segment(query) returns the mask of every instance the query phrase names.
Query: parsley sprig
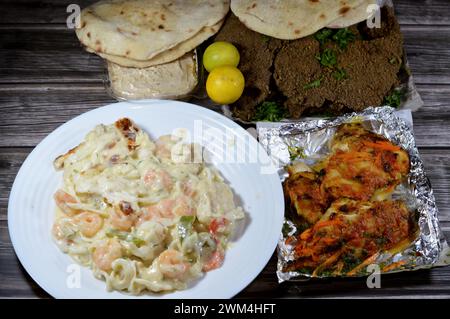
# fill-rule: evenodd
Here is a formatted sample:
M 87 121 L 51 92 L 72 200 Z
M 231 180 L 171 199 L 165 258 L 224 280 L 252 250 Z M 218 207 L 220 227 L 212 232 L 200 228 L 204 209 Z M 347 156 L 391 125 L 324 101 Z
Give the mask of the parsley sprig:
M 281 106 L 276 102 L 270 101 L 265 101 L 258 106 L 256 110 L 256 113 L 253 119 L 255 121 L 261 121 L 278 122 L 289 115 L 286 109 Z

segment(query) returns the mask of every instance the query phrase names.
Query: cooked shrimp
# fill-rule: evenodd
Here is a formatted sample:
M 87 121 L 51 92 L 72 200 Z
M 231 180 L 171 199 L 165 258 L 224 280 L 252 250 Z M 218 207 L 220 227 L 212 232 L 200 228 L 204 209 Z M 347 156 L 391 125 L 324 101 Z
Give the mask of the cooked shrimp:
M 190 216 L 195 215 L 195 211 L 191 204 L 189 200 L 189 197 L 185 196 L 179 196 L 175 201 L 173 210 L 173 214 L 176 216 Z
M 110 271 L 112 268 L 112 262 L 118 258 L 122 257 L 122 247 L 117 239 L 109 239 L 111 240 L 104 241 L 97 246 L 92 256 L 93 261 L 96 266 L 100 269 L 106 271 Z
M 115 207 L 109 218 L 109 220 L 113 227 L 123 231 L 128 231 L 136 224 L 137 216 L 134 212 L 129 203 L 125 202 L 121 202 L 118 206 Z
M 165 171 L 163 170 L 156 170 L 150 169 L 144 176 L 144 183 L 149 186 L 152 190 L 162 190 L 169 191 L 172 189 L 173 183 L 172 177 Z
M 145 207 L 142 210 L 136 225 L 139 226 L 146 221 L 157 220 L 163 218 L 168 218 L 170 219 L 174 217 L 173 213 L 173 209 L 175 201 L 171 199 L 165 199 L 157 204 Z
M 75 214 L 79 212 L 79 211 L 69 206 L 68 204 L 74 204 L 78 202 L 76 198 L 64 191 L 60 189 L 54 194 L 54 199 L 58 208 L 64 213 L 69 216 L 73 216 Z
M 74 223 L 78 225 L 81 233 L 85 236 L 88 237 L 92 237 L 102 228 L 103 224 L 103 218 L 98 215 L 98 214 L 90 212 L 82 212 L 74 217 L 73 219 Z
M 172 249 L 168 249 L 161 253 L 158 258 L 158 262 L 161 273 L 166 277 L 173 279 L 179 279 L 183 277 L 190 269 L 190 265 L 185 259 L 184 255 L 180 252 Z
M 223 250 L 219 249 L 217 249 L 211 256 L 209 260 L 204 264 L 202 270 L 206 272 L 216 269 L 222 266 L 224 259 L 224 254 Z
M 151 205 L 153 206 L 144 207 L 142 210 L 136 223 L 136 226 L 140 226 L 143 223 L 147 221 L 153 220 L 161 218 L 160 212 L 158 206 L 156 205 Z
M 158 203 L 158 204 L 146 207 L 143 208 L 138 220 L 136 224 L 139 225 L 146 221 L 157 219 L 165 218 L 172 219 L 176 217 L 186 216 L 190 216 L 195 214 L 195 210 L 190 205 L 188 197 L 184 196 L 181 196 L 175 199 L 165 199 Z

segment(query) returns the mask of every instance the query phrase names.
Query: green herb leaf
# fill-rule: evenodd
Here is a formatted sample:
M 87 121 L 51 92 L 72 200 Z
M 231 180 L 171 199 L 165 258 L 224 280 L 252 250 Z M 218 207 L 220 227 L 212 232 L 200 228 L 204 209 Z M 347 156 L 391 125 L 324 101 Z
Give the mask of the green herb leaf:
M 392 57 L 389 61 L 390 64 L 394 65 L 398 63 L 399 61 L 400 60 L 396 57 Z
M 114 238 L 115 237 L 121 240 L 128 241 L 126 242 L 131 242 L 137 246 L 138 247 L 139 247 L 145 244 L 146 242 L 142 239 L 130 233 L 122 231 L 119 231 L 115 229 L 108 229 L 106 232 L 106 236 L 110 238 Z
M 344 261 L 344 267 L 343 271 L 346 272 L 350 271 L 363 262 L 356 256 L 350 253 L 347 253 L 349 254 L 345 254 L 342 258 L 343 263 Z
M 356 37 L 348 28 L 344 28 L 339 30 L 334 34 L 332 38 L 337 44 L 341 49 L 343 49 L 347 48 L 348 44 L 353 41 L 354 41 Z
M 270 37 L 266 35 L 262 35 L 262 39 L 264 43 L 267 43 L 270 39 Z
M 307 275 L 311 275 L 313 271 L 313 269 L 303 268 L 299 268 L 294 271 L 298 272 L 300 274 Z
M 337 60 L 335 51 L 331 49 L 327 48 L 322 52 L 322 53 L 316 56 L 316 58 L 323 66 L 332 68 L 333 66 L 337 64 Z
M 320 44 L 323 45 L 331 38 L 333 34 L 333 30 L 326 28 L 324 28 L 317 32 L 316 31 L 315 37 L 317 41 L 319 41 Z
M 287 111 L 282 107 L 275 102 L 266 101 L 259 105 L 256 110 L 256 113 L 253 119 L 255 121 L 262 121 L 277 122 L 288 116 Z
M 378 237 L 380 238 L 376 238 L 375 241 L 377 245 L 382 246 L 386 245 L 389 242 L 387 238 L 383 237 Z
M 320 77 L 320 78 L 313 81 L 307 84 L 302 88 L 306 90 L 310 89 L 315 88 L 316 88 L 320 87 L 321 83 L 322 79 L 323 81 L 323 76 Z
M 388 105 L 392 107 L 396 108 L 400 107 L 405 95 L 404 91 L 400 89 L 395 89 L 390 95 L 386 96 L 384 100 L 384 104 Z
M 284 222 L 282 228 L 282 233 L 284 237 L 287 237 L 292 230 L 291 226 L 288 224 L 290 223 Z
M 290 156 L 290 160 L 293 161 L 299 158 L 306 158 L 306 156 L 304 152 L 304 148 L 303 147 L 289 146 L 288 145 L 288 149 Z
M 332 75 L 336 80 L 340 81 L 347 78 L 347 74 L 345 70 L 341 68 L 337 68 L 336 71 L 333 72 Z
M 114 229 L 108 229 L 106 232 L 106 236 L 110 238 L 116 237 L 117 238 L 123 240 L 127 240 L 129 233 L 121 231 Z
M 195 216 L 182 216 L 180 219 L 178 224 L 177 225 L 177 230 L 181 240 L 182 241 L 192 232 L 193 224 L 195 221 Z
M 194 222 L 196 218 L 195 216 L 182 216 L 180 219 L 180 223 L 192 225 Z
M 145 244 L 146 243 L 145 240 L 142 239 L 134 236 L 132 236 L 131 241 L 132 242 L 138 247 L 139 247 Z

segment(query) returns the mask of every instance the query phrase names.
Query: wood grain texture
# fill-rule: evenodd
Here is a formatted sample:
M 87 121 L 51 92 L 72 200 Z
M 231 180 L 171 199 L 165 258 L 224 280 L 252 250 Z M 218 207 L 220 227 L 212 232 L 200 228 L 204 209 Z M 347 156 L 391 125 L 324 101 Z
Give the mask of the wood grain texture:
M 114 101 L 105 91 L 103 61 L 96 56 L 83 51 L 72 30 L 68 30 L 65 24 L 67 5 L 75 1 L 69 0 L 1 0 L 0 5 L 0 298 L 19 298 L 50 297 L 28 275 L 20 265 L 14 253 L 7 229 L 7 203 L 12 183 L 21 165 L 34 146 L 58 126 L 79 114 Z M 450 0 L 394 0 L 405 39 L 405 46 L 414 77 L 426 106 L 414 114 L 414 130 L 427 173 L 432 183 L 440 213 L 439 217 L 445 236 L 450 240 L 450 29 Z M 382 289 L 368 289 L 364 280 L 322 280 L 303 283 L 284 283 L 279 286 L 275 275 L 276 259 L 274 255 L 265 268 L 253 283 L 237 296 L 241 298 L 266 297 L 306 297 L 337 298 L 342 297 L 435 298 L 450 297 L 450 267 L 417 272 L 382 276 Z M 77 3 L 84 7 L 96 0 L 78 0 Z
M 275 273 L 276 267 L 276 259 L 274 255 L 263 271 L 253 283 L 237 296 L 241 298 L 265 297 L 269 298 L 292 297 L 355 297 L 414 296 L 434 297 L 445 294 L 450 295 L 450 267 L 403 274 L 384 276 L 382 280 L 382 289 L 368 289 L 363 279 L 339 280 L 322 280 L 304 283 L 286 283 L 278 285 Z M 7 297 L 15 296 L 28 297 L 48 297 L 29 277 L 21 267 L 13 252 L 6 226 L 7 202 L 10 187 L 21 164 L 32 148 L 9 148 L 1 149 L 0 156 L 0 256 L 0 278 L 4 278 L 0 285 L 0 296 Z M 440 211 L 439 217 L 444 234 L 450 241 L 450 149 L 443 150 L 431 149 L 421 149 L 420 151 L 429 177 L 433 185 L 438 207 Z
M 114 100 L 106 94 L 104 87 L 95 84 L 73 85 L 69 87 L 64 84 L 52 85 L 22 85 L 18 87 L 16 85 L 0 86 L 0 147 L 15 145 L 22 146 L 34 146 L 57 127 L 73 117 L 99 106 L 114 102 Z M 450 85 L 435 86 L 431 85 L 419 85 L 419 90 L 425 102 L 426 106 L 414 114 L 415 124 L 415 133 L 418 146 L 430 146 L 445 147 L 450 146 L 450 141 L 448 137 L 450 118 Z
M 0 83 L 83 83 L 90 82 L 101 83 L 105 77 L 104 61 L 94 54 L 88 53 L 80 46 L 73 30 L 65 28 L 56 28 L 52 25 L 44 27 L 36 26 L 25 26 L 21 25 L 4 27 L 0 27 L 0 44 L 0 61 L 4 61 L 0 66 Z M 450 72 L 450 44 L 448 40 L 450 36 L 450 26 L 420 26 L 407 25 L 402 27 L 407 54 L 416 84 L 433 84 L 437 82 L 443 84 L 450 84 L 449 76 Z
M 68 14 L 66 11 L 67 6 L 72 3 L 77 3 L 82 9 L 97 0 L 79 0 L 75 1 L 71 0 L 2 0 L 0 3 L 0 23 L 5 24 L 15 24 L 19 23 L 24 24 L 65 24 Z M 399 20 L 402 24 L 427 25 L 450 25 L 450 9 L 448 4 L 448 0 L 393 0 L 394 4 L 399 15 Z

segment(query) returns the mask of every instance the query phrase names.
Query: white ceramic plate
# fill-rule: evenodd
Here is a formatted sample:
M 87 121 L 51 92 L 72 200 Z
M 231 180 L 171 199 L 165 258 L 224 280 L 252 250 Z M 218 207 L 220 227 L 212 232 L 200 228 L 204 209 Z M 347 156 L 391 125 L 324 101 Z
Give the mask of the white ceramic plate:
M 172 101 L 152 100 L 154 101 L 124 102 L 108 105 L 88 112 L 73 119 L 61 126 L 44 139 L 31 153 L 22 166 L 13 184 L 8 207 L 8 225 L 11 239 L 16 253 L 22 264 L 34 280 L 51 295 L 60 298 L 229 298 L 240 292 L 261 272 L 273 253 L 281 230 L 284 211 L 284 200 L 280 181 L 265 151 L 249 133 L 227 118 L 210 110 L 187 103 Z M 247 214 L 246 223 L 227 253 L 222 267 L 209 273 L 186 290 L 160 295 L 149 294 L 138 297 L 117 292 L 107 292 L 105 283 L 94 278 L 90 270 L 83 267 L 78 268 L 69 256 L 61 252 L 51 240 L 51 227 L 54 219 L 55 205 L 51 196 L 62 182 L 62 175 L 54 170 L 52 162 L 54 158 L 80 143 L 86 134 L 98 124 L 110 124 L 122 117 L 129 117 L 154 138 L 163 135 L 172 133 L 175 128 L 185 128 L 187 132 L 201 138 L 196 140 L 208 148 L 212 154 L 211 160 L 232 187 Z M 228 147 L 224 161 L 220 159 L 220 147 Z M 226 132 L 230 135 L 226 139 L 217 138 Z M 81 285 L 76 285 L 79 277 Z M 231 160 L 237 156 L 239 161 Z

